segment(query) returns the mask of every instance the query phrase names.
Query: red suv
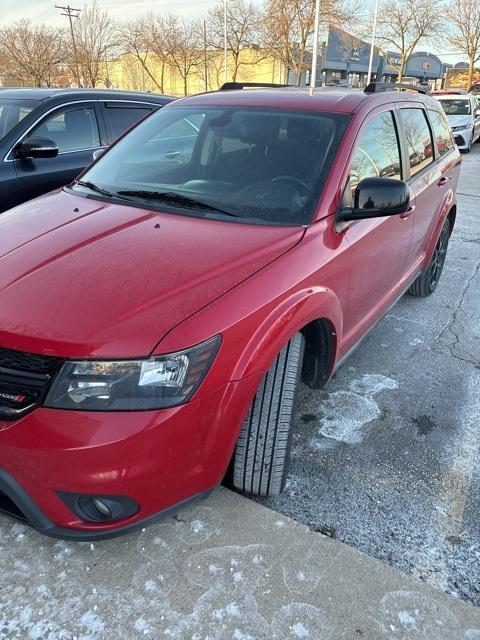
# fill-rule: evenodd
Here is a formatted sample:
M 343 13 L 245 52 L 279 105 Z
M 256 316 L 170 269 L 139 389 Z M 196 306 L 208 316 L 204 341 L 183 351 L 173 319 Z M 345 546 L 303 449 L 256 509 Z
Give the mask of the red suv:
M 249 494 L 273 495 L 283 490 L 288 464 L 292 417 L 299 381 L 320 388 L 361 339 L 406 291 L 418 296 L 431 295 L 439 280 L 456 215 L 455 193 L 461 160 L 439 102 L 418 92 L 383 91 L 381 85 L 364 92 L 332 88 L 311 93 L 296 89 L 238 90 L 207 93 L 171 103 L 121 139 L 70 186 L 0 215 L 0 506 L 51 536 L 83 540 L 108 537 L 153 522 L 158 516 L 209 493 L 229 471 L 234 487 Z

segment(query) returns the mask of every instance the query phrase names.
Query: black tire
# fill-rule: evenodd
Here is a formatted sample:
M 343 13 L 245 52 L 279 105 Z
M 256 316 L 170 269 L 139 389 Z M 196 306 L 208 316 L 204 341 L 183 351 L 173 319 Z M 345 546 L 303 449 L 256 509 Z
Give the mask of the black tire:
M 408 294 L 419 297 L 427 297 L 433 293 L 437 285 L 441 275 L 445 261 L 450 234 L 450 224 L 447 218 L 442 229 L 430 263 L 427 269 L 419 275 L 417 279 L 412 284 L 408 290 Z
M 262 496 L 278 496 L 284 488 L 288 471 L 292 423 L 301 373 L 305 341 L 302 333 L 297 333 L 283 348 L 260 384 L 242 427 L 233 458 L 233 486 L 244 493 Z

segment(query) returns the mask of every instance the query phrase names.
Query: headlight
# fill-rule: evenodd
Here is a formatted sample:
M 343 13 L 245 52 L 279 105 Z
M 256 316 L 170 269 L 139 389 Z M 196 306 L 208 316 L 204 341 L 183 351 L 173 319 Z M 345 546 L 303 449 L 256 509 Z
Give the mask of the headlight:
M 206 375 L 218 350 L 221 336 L 217 336 L 201 344 L 181 352 L 140 360 L 91 361 L 87 360 L 66 362 L 55 379 L 44 402 L 45 406 L 55 408 L 100 411 L 150 410 L 178 405 L 188 401 Z
M 461 125 L 452 127 L 452 130 L 453 132 L 460 131 L 467 129 L 468 129 L 473 125 L 468 124 L 465 124 Z

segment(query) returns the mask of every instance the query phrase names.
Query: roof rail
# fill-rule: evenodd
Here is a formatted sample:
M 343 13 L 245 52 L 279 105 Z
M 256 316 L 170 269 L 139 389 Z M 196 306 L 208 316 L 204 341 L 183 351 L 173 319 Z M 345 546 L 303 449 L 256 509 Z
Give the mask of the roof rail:
M 415 91 L 423 94 L 428 95 L 428 90 L 424 88 L 417 85 L 402 83 L 373 82 L 372 82 L 363 90 L 367 94 L 380 92 L 393 91 L 397 90 L 400 91 Z
M 252 82 L 227 82 L 219 87 L 218 91 L 242 90 L 246 88 L 282 88 L 294 86 L 287 84 L 268 83 Z

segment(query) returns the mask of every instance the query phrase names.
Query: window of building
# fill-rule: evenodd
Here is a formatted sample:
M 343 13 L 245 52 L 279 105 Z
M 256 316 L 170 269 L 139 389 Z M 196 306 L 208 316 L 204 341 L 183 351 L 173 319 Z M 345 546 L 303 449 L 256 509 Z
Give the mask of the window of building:
M 410 172 L 412 176 L 414 175 L 433 162 L 433 142 L 429 126 L 427 121 L 425 112 L 420 108 L 400 109 L 400 115 L 403 125 L 410 165 Z
M 353 159 L 350 174 L 350 180 L 352 191 L 364 179 L 370 177 L 383 177 L 395 179 L 401 179 L 401 163 L 397 132 L 392 113 L 388 111 L 373 118 L 366 126 L 362 134 Z

